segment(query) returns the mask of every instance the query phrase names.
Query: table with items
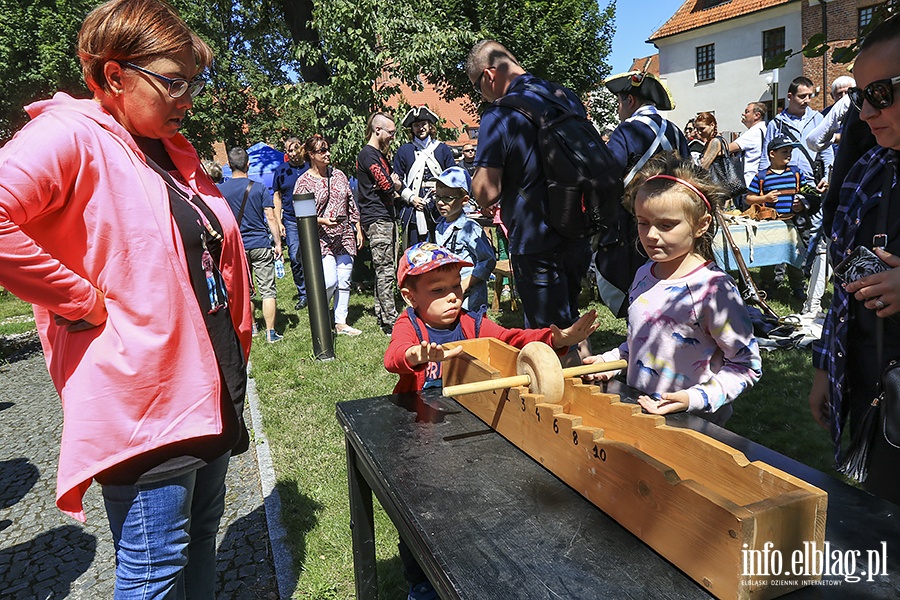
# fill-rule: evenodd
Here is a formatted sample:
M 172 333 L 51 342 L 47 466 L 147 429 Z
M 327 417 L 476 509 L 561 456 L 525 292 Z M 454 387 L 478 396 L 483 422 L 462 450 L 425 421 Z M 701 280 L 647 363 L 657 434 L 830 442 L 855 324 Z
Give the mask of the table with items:
M 377 585 L 372 496 L 373 492 L 443 599 L 502 599 L 561 598 L 709 598 L 709 593 L 644 543 L 452 399 L 433 394 L 414 393 L 379 397 L 337 403 L 337 416 L 346 438 L 351 523 L 357 598 L 377 599 Z M 742 451 L 750 461 L 761 460 L 828 492 L 828 510 L 825 537 L 832 560 L 821 582 L 789 593 L 788 598 L 900 598 L 900 520 L 897 516 L 898 507 L 699 418 L 682 413 L 666 417 L 667 425 L 694 429 Z M 612 381 L 609 391 L 630 402 L 636 397 L 634 390 Z
M 729 223 L 729 231 L 739 249 L 748 268 L 787 263 L 802 269 L 806 256 L 806 251 L 801 242 L 796 228 L 791 221 L 771 220 L 758 221 L 744 217 L 726 216 Z M 714 238 L 713 249 L 717 264 L 725 270 L 732 271 L 738 270 L 738 266 L 724 232 L 718 229 Z

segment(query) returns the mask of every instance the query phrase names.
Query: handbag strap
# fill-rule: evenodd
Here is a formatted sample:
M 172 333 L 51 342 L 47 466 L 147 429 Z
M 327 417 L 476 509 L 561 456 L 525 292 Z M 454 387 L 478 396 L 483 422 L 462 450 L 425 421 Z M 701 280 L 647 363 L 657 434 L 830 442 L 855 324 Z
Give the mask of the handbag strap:
M 246 204 L 251 189 L 254 181 L 248 179 L 248 181 L 244 193 L 243 198 L 237 219 L 238 226 L 240 227 Z
M 879 201 L 877 218 L 875 228 L 875 234 L 872 241 L 873 247 L 878 247 L 885 248 L 887 244 L 886 226 L 888 219 L 890 197 L 892 189 L 894 170 L 894 163 L 889 163 L 882 187 L 882 195 Z M 876 343 L 876 358 L 879 370 L 883 362 L 884 324 L 884 319 L 876 315 L 875 333 Z

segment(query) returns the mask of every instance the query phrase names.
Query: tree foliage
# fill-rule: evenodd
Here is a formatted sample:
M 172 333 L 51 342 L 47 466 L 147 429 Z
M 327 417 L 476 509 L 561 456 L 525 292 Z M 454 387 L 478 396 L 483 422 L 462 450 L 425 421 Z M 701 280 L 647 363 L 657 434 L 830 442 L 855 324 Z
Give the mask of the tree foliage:
M 290 135 L 302 137 L 318 131 L 333 141 L 336 162 L 349 165 L 363 143 L 364 122 L 371 111 L 384 109 L 402 82 L 419 89 L 427 78 L 447 99 L 466 99 L 474 116 L 479 101 L 462 68 L 469 49 L 480 38 L 494 38 L 508 46 L 528 71 L 570 87 L 585 99 L 609 71 L 605 60 L 612 40 L 615 3 L 601 10 L 595 0 L 435 0 L 425 5 L 387 0 L 170 0 L 188 24 L 213 47 L 217 60 L 208 73 L 207 91 L 196 99 L 184 132 L 202 155 L 210 155 L 213 142 L 222 139 L 227 147 L 263 141 L 277 147 Z M 61 90 L 83 97 L 87 94 L 74 51 L 78 28 L 97 0 L 0 0 L 0 75 L 7 91 L 0 97 L 0 143 L 4 141 L 27 120 L 21 106 Z

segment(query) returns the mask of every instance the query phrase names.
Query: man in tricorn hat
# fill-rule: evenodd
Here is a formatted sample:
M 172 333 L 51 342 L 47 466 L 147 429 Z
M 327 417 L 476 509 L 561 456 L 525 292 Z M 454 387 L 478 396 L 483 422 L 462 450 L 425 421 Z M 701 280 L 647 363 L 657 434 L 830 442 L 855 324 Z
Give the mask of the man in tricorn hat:
M 620 123 L 610 136 L 608 146 L 621 170 L 624 186 L 628 185 L 636 173 L 655 153 L 663 151 L 675 151 L 683 158 L 690 159 L 688 143 L 683 133 L 676 125 L 659 114 L 658 110 L 672 110 L 675 106 L 665 85 L 654 75 L 640 71 L 633 71 L 611 77 L 604 82 L 606 87 L 617 96 Z M 618 207 L 619 215 L 619 226 L 604 233 L 596 240 L 597 250 L 595 258 L 598 287 L 602 301 L 616 316 L 623 317 L 627 310 L 627 293 L 637 269 L 647 260 L 637 252 L 635 220 L 620 203 Z
M 443 172 L 447 168 L 455 164 L 453 153 L 450 147 L 436 139 L 436 124 L 440 118 L 425 105 L 411 108 L 400 124 L 411 131 L 411 141 L 400 146 L 396 153 L 393 164 L 394 170 L 413 193 L 409 202 L 402 205 L 399 212 L 401 239 L 404 249 L 419 242 L 426 241 L 434 241 L 434 227 L 439 216 L 433 202 L 427 197 L 433 183 L 432 179 Z

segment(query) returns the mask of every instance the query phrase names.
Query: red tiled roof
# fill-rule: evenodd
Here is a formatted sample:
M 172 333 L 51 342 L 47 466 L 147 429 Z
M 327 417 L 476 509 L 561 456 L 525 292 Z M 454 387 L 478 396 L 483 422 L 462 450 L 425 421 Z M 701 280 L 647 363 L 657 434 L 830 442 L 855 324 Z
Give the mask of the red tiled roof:
M 659 77 L 660 73 L 659 68 L 659 53 L 650 56 L 639 58 L 634 58 L 631 66 L 628 71 L 641 71 L 645 73 L 649 73 Z
M 424 86 L 423 91 L 415 91 L 406 84 L 399 83 L 400 91 L 399 96 L 394 96 L 387 104 L 392 107 L 396 107 L 399 103 L 401 97 L 412 106 L 427 105 L 429 109 L 443 119 L 442 126 L 455 128 L 463 130 L 455 140 L 444 139 L 443 141 L 452 146 L 461 146 L 468 143 L 477 144 L 477 141 L 469 138 L 466 128 L 471 126 L 478 127 L 479 119 L 468 112 L 466 107 L 470 103 L 463 98 L 450 102 L 445 101 L 440 95 L 435 87 L 423 80 Z M 398 122 L 402 119 L 404 115 L 396 115 Z
M 686 0 L 671 18 L 659 29 L 650 36 L 649 41 L 655 40 L 681 33 L 719 22 L 738 17 L 798 0 L 729 0 L 708 8 L 709 0 Z

